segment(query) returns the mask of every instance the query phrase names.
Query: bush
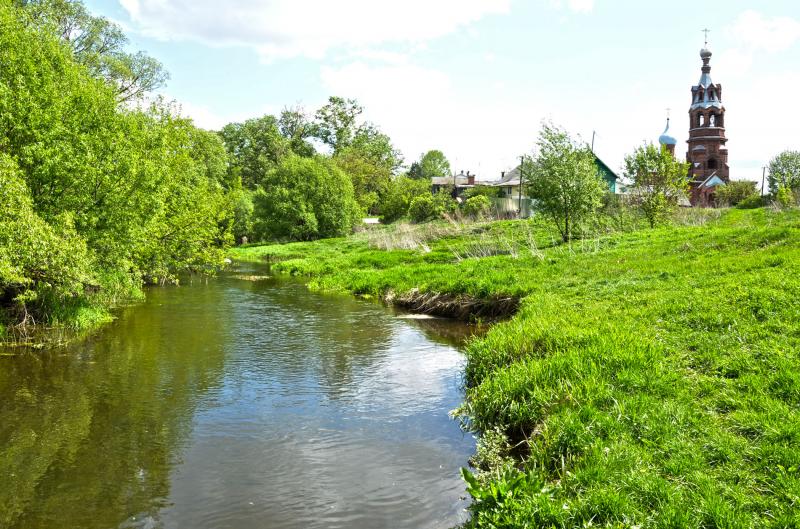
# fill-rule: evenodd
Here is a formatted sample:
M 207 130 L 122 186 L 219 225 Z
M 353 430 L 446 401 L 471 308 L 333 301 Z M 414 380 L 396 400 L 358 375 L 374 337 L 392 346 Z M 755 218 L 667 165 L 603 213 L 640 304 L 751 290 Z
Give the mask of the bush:
M 716 189 L 716 194 L 717 200 L 720 206 L 735 206 L 744 200 L 754 196 L 759 196 L 756 187 L 758 183 L 751 181 L 732 181 Z
M 489 198 L 496 198 L 500 196 L 501 188 L 492 186 L 484 185 L 477 185 L 474 187 L 469 189 L 465 192 L 465 196 L 467 199 L 478 196 L 483 196 Z
M 440 216 L 445 213 L 451 214 L 457 212 L 459 204 L 453 198 L 450 191 L 444 189 L 440 189 L 439 192 L 433 195 L 435 207 L 437 211 L 436 216 Z
M 403 176 L 399 176 L 391 181 L 386 192 L 381 199 L 379 206 L 381 223 L 390 223 L 408 215 L 411 201 L 418 196 L 430 195 L 430 182 L 423 180 L 417 180 Z
M 754 209 L 762 207 L 766 204 L 763 197 L 757 194 L 745 198 L 738 202 L 735 207 L 739 209 Z
M 796 198 L 794 194 L 790 188 L 785 186 L 780 186 L 777 191 L 775 198 L 777 204 L 782 208 L 788 208 L 793 206 L 796 202 Z
M 491 208 L 491 201 L 487 196 L 481 195 L 477 195 L 467 199 L 464 205 L 464 213 L 469 216 L 474 217 L 479 217 L 487 215 Z
M 257 190 L 254 196 L 254 231 L 256 236 L 265 239 L 311 240 L 321 238 L 344 236 L 350 232 L 360 216 L 360 209 L 354 197 L 353 187 L 349 177 L 331 161 L 322 157 L 306 158 L 291 155 L 285 159 L 263 179 L 264 187 Z
M 412 200 L 409 207 L 409 215 L 412 221 L 419 223 L 430 220 L 442 214 L 442 210 L 437 205 L 434 195 L 421 195 Z

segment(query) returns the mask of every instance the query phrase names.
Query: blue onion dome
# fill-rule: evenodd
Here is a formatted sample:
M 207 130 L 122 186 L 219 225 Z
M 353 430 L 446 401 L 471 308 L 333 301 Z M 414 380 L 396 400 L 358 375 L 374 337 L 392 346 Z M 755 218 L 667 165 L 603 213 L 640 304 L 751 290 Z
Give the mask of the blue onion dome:
M 712 53 L 709 49 L 705 48 L 704 48 L 700 51 L 700 55 L 701 59 L 709 59 L 712 57 Z
M 677 145 L 677 140 L 669 134 L 669 118 L 667 118 L 667 124 L 665 130 L 659 138 L 659 143 L 662 145 Z

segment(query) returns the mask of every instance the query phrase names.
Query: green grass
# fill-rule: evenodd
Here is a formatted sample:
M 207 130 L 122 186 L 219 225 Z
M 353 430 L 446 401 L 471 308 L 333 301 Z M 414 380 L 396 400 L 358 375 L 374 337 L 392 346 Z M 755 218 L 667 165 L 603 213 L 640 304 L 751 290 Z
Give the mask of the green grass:
M 558 244 L 545 224 L 508 222 L 462 227 L 411 250 L 375 249 L 375 235 L 357 235 L 350 239 L 237 250 L 234 256 L 272 254 L 278 271 L 311 276 L 311 286 L 376 296 L 413 289 L 477 297 L 508 295 L 522 297 L 521 311 L 467 346 L 467 400 L 458 412 L 467 428 L 483 434 L 475 462 L 480 472 L 469 488 L 476 498 L 470 527 L 608 527 L 699 528 L 800 527 L 800 215 L 799 211 L 730 210 L 719 216 L 698 214 L 681 225 L 600 236 L 564 246 Z

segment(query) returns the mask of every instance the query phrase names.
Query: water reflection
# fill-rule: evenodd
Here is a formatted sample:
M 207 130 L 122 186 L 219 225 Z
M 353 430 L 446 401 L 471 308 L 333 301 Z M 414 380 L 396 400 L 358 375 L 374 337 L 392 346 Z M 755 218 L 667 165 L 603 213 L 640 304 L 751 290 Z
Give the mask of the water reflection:
M 201 527 L 450 527 L 463 518 L 463 488 L 457 472 L 475 448 L 446 414 L 460 402 L 459 377 L 462 358 L 452 344 L 456 337 L 442 338 L 423 323 L 398 319 L 381 307 L 351 299 L 311 294 L 300 284 L 281 281 L 246 281 L 233 275 L 187 287 L 150 291 L 147 303 L 129 310 L 98 337 L 71 350 L 0 358 L 0 476 L 11 476 L 0 492 L 0 527 L 28 528 Z

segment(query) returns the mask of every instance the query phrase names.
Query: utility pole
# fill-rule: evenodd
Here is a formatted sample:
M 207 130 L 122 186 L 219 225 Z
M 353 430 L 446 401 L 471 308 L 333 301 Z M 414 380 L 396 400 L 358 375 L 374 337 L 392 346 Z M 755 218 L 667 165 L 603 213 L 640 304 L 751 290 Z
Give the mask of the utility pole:
M 594 147 L 595 141 L 596 131 L 593 130 L 591 146 L 591 151 L 594 152 Z
M 762 170 L 762 179 L 761 194 L 762 198 L 764 196 L 765 176 L 767 167 L 763 165 Z
M 522 197 L 523 185 L 524 163 L 524 156 L 520 156 L 520 164 L 519 179 L 518 202 L 519 218 L 522 219 Z

